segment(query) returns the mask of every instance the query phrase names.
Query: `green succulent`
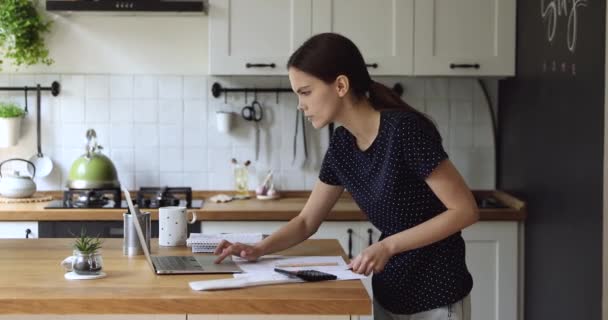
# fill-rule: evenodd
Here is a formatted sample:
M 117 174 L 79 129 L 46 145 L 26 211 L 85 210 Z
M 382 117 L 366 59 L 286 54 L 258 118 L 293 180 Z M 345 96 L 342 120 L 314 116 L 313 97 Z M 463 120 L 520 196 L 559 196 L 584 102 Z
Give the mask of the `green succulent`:
M 14 103 L 0 102 L 0 118 L 9 118 L 22 117 L 25 113 L 25 112 L 21 107 Z
M 38 0 L 0 0 L 0 68 L 3 59 L 10 60 L 14 66 L 31 65 L 39 63 L 43 63 L 50 66 L 54 61 L 49 57 L 49 53 L 44 41 L 44 34 L 50 31 L 51 22 L 44 20 L 37 9 L 38 5 Z
M 98 237 L 91 237 L 86 235 L 86 230 L 83 228 L 80 235 L 75 241 L 73 247 L 74 249 L 86 254 L 94 253 L 96 251 L 101 248 L 102 240 Z

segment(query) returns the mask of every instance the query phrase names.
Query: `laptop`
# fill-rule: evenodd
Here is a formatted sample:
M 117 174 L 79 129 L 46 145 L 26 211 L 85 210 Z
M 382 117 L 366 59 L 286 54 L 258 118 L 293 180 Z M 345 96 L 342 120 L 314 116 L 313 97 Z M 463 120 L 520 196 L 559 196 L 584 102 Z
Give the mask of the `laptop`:
M 244 272 L 232 261 L 230 257 L 218 264 L 214 263 L 216 257 L 212 255 L 168 256 L 152 256 L 146 245 L 142 245 L 145 257 L 153 271 L 157 274 L 163 275 L 168 274 L 211 274 L 238 273 Z M 141 214 L 137 205 L 133 205 L 129 192 L 125 188 L 121 186 L 130 212 L 134 215 L 136 219 L 132 219 L 136 232 L 141 244 L 146 243 L 139 220 Z

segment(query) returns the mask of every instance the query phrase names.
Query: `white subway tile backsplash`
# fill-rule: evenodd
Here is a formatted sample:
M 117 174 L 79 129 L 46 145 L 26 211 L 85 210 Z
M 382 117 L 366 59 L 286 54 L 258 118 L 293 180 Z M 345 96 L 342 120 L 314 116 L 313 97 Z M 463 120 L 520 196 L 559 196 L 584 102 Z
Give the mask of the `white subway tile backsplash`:
M 202 76 L 185 76 L 183 79 L 183 99 L 197 99 L 202 100 L 206 99 L 207 85 L 206 78 Z
M 183 172 L 183 158 L 184 156 L 182 148 L 166 147 L 161 147 L 160 152 L 160 169 L 161 173 L 166 172 Z
M 159 147 L 159 134 L 157 125 L 153 124 L 135 124 L 134 129 L 134 140 L 136 147 Z
M 61 146 L 68 148 L 73 148 L 77 147 L 84 151 L 84 147 L 86 142 L 86 125 L 82 124 L 65 124 L 61 126 Z
M 290 87 L 288 77 L 212 77 L 193 75 L 182 76 L 70 74 L 60 75 L 0 75 L 0 83 L 31 85 L 37 82 L 47 86 L 56 78 L 61 82 L 62 92 L 58 98 L 44 92 L 42 99 L 43 152 L 53 155 L 57 170 L 38 184 L 41 189 L 61 189 L 65 184 L 69 168 L 75 159 L 84 153 L 85 133 L 87 128 L 93 128 L 98 132 L 99 141 L 105 148 L 103 152 L 113 160 L 118 169 L 121 182 L 131 189 L 162 184 L 191 186 L 195 189 L 234 190 L 233 166 L 230 161 L 233 157 L 241 162 L 251 159 L 249 186 L 253 189 L 270 169 L 274 170 L 275 183 L 278 189 L 311 189 L 316 181 L 324 153 L 328 145 L 327 129 L 316 130 L 307 123 L 308 158 L 304 160 L 301 127 L 296 141 L 297 155 L 293 162 L 293 141 L 297 96 L 281 92 L 278 104 L 274 93 L 256 95 L 264 109 L 264 119 L 260 124 L 260 160 L 255 162 L 255 126 L 240 117 L 241 108 L 253 100 L 253 94 L 234 93 L 216 98 L 210 94 L 210 86 L 216 81 L 227 87 Z M 436 123 L 443 138 L 443 146 L 471 188 L 493 188 L 495 170 L 491 120 L 483 94 L 474 79 L 455 78 L 381 77 L 376 80 L 391 87 L 398 81 L 404 86 L 404 100 L 417 109 L 429 114 Z M 216 115 L 217 110 L 234 112 L 233 129 L 227 133 L 217 132 Z M 35 139 L 35 117 L 26 117 L 23 125 L 24 137 L 20 140 L 29 141 L 27 149 Z M 0 160 L 13 156 L 17 149 L 29 154 L 24 145 L 14 148 L 0 149 Z M 23 95 L 0 93 L 5 99 L 23 104 Z M 30 116 L 35 116 L 34 95 L 29 98 Z
M 426 99 L 426 114 L 430 116 L 437 124 L 437 125 L 441 127 L 445 126 L 447 127 L 449 123 L 450 119 L 450 115 L 449 102 L 447 99 Z
M 137 189 L 143 187 L 158 187 L 160 184 L 159 172 L 157 171 L 152 171 L 148 172 L 136 172 L 135 175 L 135 188 Z
M 158 111 L 159 119 L 159 123 L 176 124 L 182 124 L 184 115 L 183 112 L 183 100 L 175 99 L 160 99 L 159 102 L 159 107 Z
M 88 98 L 109 98 L 109 77 L 105 75 L 86 75 L 85 90 L 86 94 L 84 95 Z
M 129 190 L 136 190 L 137 188 L 135 182 L 135 173 L 131 172 L 119 172 L 118 174 L 118 178 L 121 185 L 125 187 Z
M 473 113 L 472 100 L 467 100 L 453 99 L 449 101 L 450 109 L 450 121 L 453 123 L 466 123 L 470 124 L 473 120 Z
M 133 97 L 136 98 L 150 99 L 154 99 L 158 98 L 158 79 L 154 76 L 138 75 L 134 77 L 133 90 Z
M 476 123 L 473 126 L 473 147 L 485 147 L 490 148 L 494 146 L 494 142 L 492 124 Z
M 150 99 L 135 99 L 133 102 L 133 119 L 135 123 L 157 123 L 158 119 L 158 101 Z
M 450 147 L 458 147 L 471 148 L 473 145 L 473 127 L 469 124 L 461 124 L 457 123 L 450 126 Z
M 111 75 L 110 78 L 110 98 L 128 99 L 133 98 L 134 80 L 133 76 L 127 75 Z
M 202 147 L 206 145 L 207 137 L 207 131 L 206 127 L 201 126 L 197 127 L 189 127 L 187 126 L 183 128 L 183 138 L 184 136 L 183 143 L 184 147 Z
M 134 142 L 134 127 L 132 124 L 114 123 L 111 126 L 111 144 L 112 148 L 133 148 Z
M 82 75 L 62 75 L 61 78 L 61 97 L 71 97 L 78 96 L 85 97 L 85 77 Z
M 112 123 L 127 123 L 129 124 L 133 123 L 134 119 L 133 101 L 129 99 L 111 99 L 110 102 L 110 119 Z
M 85 102 L 85 118 L 86 122 L 108 122 L 110 118 L 110 113 L 109 100 L 105 99 L 87 98 Z
M 448 79 L 442 78 L 431 78 L 425 80 L 425 96 L 428 100 L 429 98 L 433 99 L 449 99 L 449 84 Z
M 207 113 L 205 109 L 205 101 L 200 99 L 185 99 L 184 102 L 184 126 L 189 127 L 202 127 L 206 125 L 207 117 Z
M 112 149 L 109 155 L 111 158 L 120 176 L 124 173 L 132 172 L 135 170 L 134 159 L 134 148 L 112 148 Z
M 184 178 L 183 182 L 185 186 L 189 186 L 195 190 L 207 190 L 211 189 L 209 186 L 209 174 L 205 172 L 190 172 L 186 171 L 184 174 Z
M 449 78 L 449 98 L 452 100 L 472 100 L 473 91 L 474 79 L 468 78 Z
M 204 148 L 193 148 L 185 147 L 184 150 L 184 168 L 183 166 L 184 171 L 189 171 L 193 172 L 202 171 L 208 171 L 208 165 L 207 150 Z
M 171 172 L 161 172 L 160 175 L 160 185 L 163 186 L 183 186 L 184 184 L 184 175 L 183 173 Z
M 159 127 L 159 139 L 160 137 L 159 143 L 161 147 L 181 147 L 184 145 L 183 130 L 182 125 L 168 124 L 160 124 Z
M 138 145 L 135 149 L 134 160 L 135 158 L 135 170 L 137 174 L 143 171 L 159 172 L 160 167 L 159 165 L 160 149 L 157 147 L 140 147 Z
M 158 80 L 158 97 L 161 99 L 179 99 L 183 98 L 183 84 L 182 82 L 183 78 L 179 76 L 161 76 Z
M 61 100 L 61 122 L 66 123 L 80 123 L 85 121 L 85 101 L 83 96 L 74 96 L 62 95 Z

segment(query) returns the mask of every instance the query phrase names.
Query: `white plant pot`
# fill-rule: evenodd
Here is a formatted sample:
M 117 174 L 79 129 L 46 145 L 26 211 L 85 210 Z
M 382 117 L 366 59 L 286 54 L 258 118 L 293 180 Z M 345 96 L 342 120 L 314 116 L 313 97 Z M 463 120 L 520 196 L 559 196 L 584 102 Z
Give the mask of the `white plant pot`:
M 21 124 L 22 117 L 14 117 L 10 118 L 0 118 L 0 148 L 4 148 L 9 147 L 16 145 L 18 141 L 20 136 Z

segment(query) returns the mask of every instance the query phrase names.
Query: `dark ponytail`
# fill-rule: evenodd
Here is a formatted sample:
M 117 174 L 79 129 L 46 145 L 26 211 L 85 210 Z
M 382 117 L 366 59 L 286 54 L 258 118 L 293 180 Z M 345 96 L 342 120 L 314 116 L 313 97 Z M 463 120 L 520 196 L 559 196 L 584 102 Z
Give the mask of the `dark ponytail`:
M 338 76 L 343 75 L 347 77 L 354 96 L 359 99 L 367 98 L 374 109 L 379 110 L 402 110 L 416 114 L 436 131 L 436 126 L 428 116 L 412 107 L 405 102 L 392 90 L 386 86 L 371 79 L 364 60 L 359 50 L 353 42 L 344 36 L 334 33 L 321 33 L 310 38 L 301 45 L 291 56 L 287 64 L 287 68 L 293 67 L 320 79 L 328 84 L 333 83 Z

